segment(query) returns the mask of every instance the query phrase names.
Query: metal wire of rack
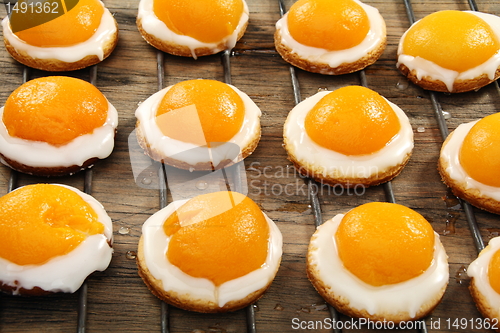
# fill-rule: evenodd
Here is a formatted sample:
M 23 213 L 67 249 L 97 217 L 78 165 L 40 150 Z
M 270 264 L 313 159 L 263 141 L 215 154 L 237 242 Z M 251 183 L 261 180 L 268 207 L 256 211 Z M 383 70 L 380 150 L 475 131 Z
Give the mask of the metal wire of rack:
M 472 206 L 466 201 L 459 198 L 458 199 L 464 211 L 469 228 L 471 232 L 475 247 L 478 253 L 484 249 L 485 245 L 480 232 Z M 434 114 L 436 118 L 443 141 L 448 137 L 449 133 L 448 127 L 444 113 L 438 99 L 437 93 L 429 90 L 429 96 L 432 103 Z M 416 22 L 416 20 L 412 6 L 411 0 L 404 0 L 406 10 L 410 25 Z M 479 11 L 475 0 L 467 0 L 472 11 Z M 497 85 L 497 91 L 498 89 L 498 84 L 495 80 L 493 84 Z
M 164 53 L 160 51 L 157 51 L 157 90 L 159 91 L 163 89 L 164 85 Z M 160 314 L 161 330 L 162 333 L 168 333 L 169 331 L 170 316 L 169 315 L 169 307 L 167 303 L 161 302 Z M 168 202 L 167 197 L 167 186 L 159 185 L 159 203 L 160 209 L 166 207 Z M 166 172 L 163 162 L 158 170 L 158 178 L 160 184 L 166 184 Z
M 88 286 L 85 280 L 83 284 L 79 289 L 78 310 L 78 324 L 77 329 L 78 333 L 85 333 L 86 329 L 87 315 L 87 302 Z M 84 171 L 85 172 L 84 179 L 84 193 L 91 195 L 92 193 L 92 183 L 93 173 L 92 168 L 89 168 Z M 92 85 L 96 85 L 97 81 L 97 65 L 90 66 L 90 78 L 89 80 Z

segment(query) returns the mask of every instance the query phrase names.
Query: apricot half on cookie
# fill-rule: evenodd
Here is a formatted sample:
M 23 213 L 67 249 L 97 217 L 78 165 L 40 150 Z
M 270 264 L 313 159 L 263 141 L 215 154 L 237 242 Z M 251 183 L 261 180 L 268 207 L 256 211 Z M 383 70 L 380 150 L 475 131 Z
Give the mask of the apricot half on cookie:
M 248 6 L 244 0 L 194 0 L 190 1 L 176 0 L 140 0 L 137 21 L 137 26 L 143 37 L 148 43 L 160 50 L 175 55 L 197 58 L 198 57 L 217 53 L 221 51 L 234 48 L 237 42 L 243 35 L 247 27 L 249 16 Z
M 110 155 L 114 146 L 114 138 L 118 120 L 117 111 L 97 88 L 85 81 L 73 78 L 60 76 L 53 76 L 31 80 L 17 88 L 8 98 L 4 107 L 0 108 L 0 114 L 2 122 L 0 129 L 0 155 L 4 163 L 12 168 L 25 173 L 44 176 L 54 176 L 74 173 L 91 166 L 99 159 L 104 159 Z
M 45 2 L 44 6 L 38 7 L 37 3 L 22 0 L 17 2 L 11 10 L 11 14 L 2 21 L 5 45 L 12 57 L 23 64 L 35 68 L 48 71 L 69 71 L 84 68 L 98 63 L 108 57 L 114 49 L 118 41 L 118 26 L 113 16 L 100 0 L 79 0 L 75 5 L 74 1 Z
M 397 176 L 409 160 L 413 147 L 413 132 L 407 116 L 401 109 L 372 90 L 359 86 L 348 86 L 332 91 L 321 91 L 306 99 L 291 110 L 284 124 L 284 146 L 288 154 L 288 158 L 303 175 L 313 178 L 322 183 L 331 185 L 356 186 L 354 185 L 370 186 L 382 183 Z
M 433 13 L 414 23 L 401 38 L 398 49 L 398 61 L 397 66 L 411 81 L 425 89 L 446 92 L 459 93 L 478 89 L 496 80 L 500 74 L 498 70 L 500 66 L 500 31 L 499 26 L 500 18 L 494 15 L 478 12 L 467 12 L 447 10 Z
M 445 184 L 450 187 L 455 195 L 466 200 L 477 207 L 500 215 L 500 183 L 497 172 L 500 168 L 500 113 L 496 113 L 475 121 L 459 125 L 448 137 L 442 147 L 438 164 L 438 168 Z
M 362 69 L 374 63 L 384 51 L 386 43 L 386 29 L 384 20 L 376 8 L 367 5 L 357 0 L 299 0 L 293 4 L 289 11 L 276 23 L 275 44 L 277 50 L 284 60 L 302 69 L 312 72 L 335 75 L 354 72 Z
M 319 227 L 312 237 L 309 246 L 307 260 L 307 273 L 310 280 L 323 298 L 344 314 L 379 321 L 389 321 L 398 322 L 419 319 L 429 314 L 440 301 L 448 284 L 449 273 L 447 256 L 438 236 L 424 217 L 413 210 L 401 205 L 389 203 L 373 202 L 356 207 L 345 214 L 339 214 Z
M 137 119 L 136 133 L 139 144 L 150 157 L 156 160 L 178 168 L 190 170 L 207 170 L 220 169 L 243 160 L 255 150 L 260 139 L 261 132 L 260 123 L 261 112 L 258 106 L 251 100 L 249 96 L 234 86 L 217 81 L 200 79 L 183 81 L 161 90 L 150 97 L 139 106 L 135 114 Z
M 153 215 L 144 223 L 138 251 L 138 263 L 140 275 L 153 294 L 168 303 L 183 309 L 201 312 L 218 312 L 233 311 L 244 307 L 260 298 L 273 280 L 279 267 L 282 251 L 282 237 L 278 228 L 260 209 L 251 199 L 237 192 L 222 191 L 198 196 L 188 200 L 174 202 Z
M 100 203 L 92 197 L 72 187 L 54 184 L 36 184 L 19 188 L 0 198 L 0 290 L 14 294 L 36 295 L 57 292 L 74 292 L 79 288 L 87 276 L 96 270 L 101 271 L 106 269 L 111 259 L 112 229 L 111 220 Z

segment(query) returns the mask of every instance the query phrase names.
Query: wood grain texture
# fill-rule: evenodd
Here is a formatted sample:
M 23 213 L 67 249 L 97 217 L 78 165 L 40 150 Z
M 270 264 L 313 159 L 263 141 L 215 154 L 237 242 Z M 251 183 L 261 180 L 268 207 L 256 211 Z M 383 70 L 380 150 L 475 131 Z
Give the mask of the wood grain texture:
M 288 66 L 275 51 L 273 43 L 274 25 L 279 18 L 278 0 L 247 0 L 250 11 L 250 21 L 246 34 L 238 43 L 231 58 L 232 70 L 232 83 L 250 96 L 262 110 L 262 138 L 255 152 L 245 162 L 249 195 L 277 223 L 283 234 L 284 252 L 281 267 L 271 288 L 255 306 L 257 332 L 292 332 L 292 320 L 321 321 L 330 316 L 324 302 L 306 278 L 305 259 L 308 242 L 315 229 L 310 203 L 304 181 L 293 169 L 282 146 L 282 127 L 288 113 L 295 105 Z M 156 68 L 156 51 L 142 39 L 135 25 L 138 0 L 103 0 L 119 23 L 120 39 L 114 53 L 98 67 L 97 86 L 117 108 L 120 117 L 115 150 L 109 158 L 96 164 L 93 170 L 93 196 L 103 204 L 114 222 L 114 254 L 110 267 L 104 272 L 95 273 L 88 278 L 88 332 L 154 332 L 160 330 L 160 303 L 148 290 L 138 275 L 135 260 L 128 259 L 127 252 L 136 250 L 143 222 L 159 208 L 159 192 L 139 186 L 143 179 L 135 180 L 131 164 L 128 140 L 135 126 L 134 112 L 138 104 L 157 91 Z M 397 42 L 409 25 L 403 2 L 398 0 L 368 0 L 364 2 L 378 7 L 387 24 L 388 44 L 380 60 L 366 69 L 368 85 L 404 110 L 409 116 L 415 135 L 415 149 L 408 165 L 392 183 L 397 202 L 416 210 L 429 220 L 441 238 L 449 256 L 450 268 L 450 283 L 443 300 L 426 322 L 441 320 L 441 329 L 429 329 L 430 332 L 450 332 L 458 330 L 445 328 L 446 319 L 480 318 L 467 289 L 468 280 L 460 273 L 477 255 L 463 211 L 452 209 L 457 203 L 452 199 L 445 199 L 449 193 L 440 180 L 436 165 L 442 141 L 428 93 L 410 83 L 395 69 Z M 0 295 L 0 332 L 75 332 L 77 325 L 77 295 L 73 294 L 38 298 L 28 298 Z M 443 110 L 451 114 L 448 124 L 450 131 L 462 123 L 500 111 L 499 92 L 494 84 L 477 91 L 458 95 L 437 94 Z M 244 310 L 226 314 L 199 314 L 171 308 L 170 332 L 246 332 L 246 317 Z M 202 78 L 224 80 L 220 54 L 195 60 L 165 55 L 165 86 L 187 79 Z M 325 186 L 320 188 L 319 196 L 324 220 L 369 201 L 386 201 L 382 186 L 368 189 L 359 195 L 335 191 Z M 303 99 L 321 88 L 335 89 L 350 84 L 361 84 L 357 73 L 336 77 L 324 76 L 297 70 Z M 0 49 L 0 105 L 4 104 L 10 93 L 22 83 L 22 66 L 15 62 L 2 45 Z M 417 19 L 438 10 L 447 9 L 469 10 L 466 0 L 432 2 L 421 0 L 412 2 Z M 500 231 L 499 216 L 475 210 L 483 238 L 486 242 Z M 19 185 L 41 182 L 63 183 L 83 189 L 83 173 L 70 177 L 51 179 L 19 175 Z M 479 10 L 500 15 L 500 2 L 492 0 L 477 0 Z M 0 196 L 6 193 L 10 170 L 0 165 Z M 89 70 L 62 74 L 89 79 Z M 33 70 L 31 78 L 52 74 Z M 459 332 L 489 332 L 484 330 L 465 329 Z M 131 230 L 127 235 L 118 233 L 121 227 Z M 0 16 L 5 16 L 5 8 L 1 5 Z M 319 329 L 308 331 L 327 332 L 331 330 Z M 287 0 L 285 6 L 290 7 L 293 1 Z M 355 332 L 369 332 L 363 328 Z

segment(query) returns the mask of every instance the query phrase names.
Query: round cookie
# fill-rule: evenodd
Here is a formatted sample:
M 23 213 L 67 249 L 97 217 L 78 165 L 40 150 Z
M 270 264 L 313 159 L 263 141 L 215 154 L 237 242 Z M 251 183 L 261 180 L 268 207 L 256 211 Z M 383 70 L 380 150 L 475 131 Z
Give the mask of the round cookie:
M 242 38 L 248 25 L 249 13 L 248 6 L 244 0 L 234 0 L 223 2 L 217 0 L 189 1 L 191 2 L 156 0 L 140 0 L 136 23 L 139 31 L 144 39 L 152 46 L 162 51 L 173 55 L 196 58 L 200 56 L 212 55 L 224 50 L 229 50 L 233 48 L 238 40 Z M 188 24 L 189 20 L 196 20 L 199 24 Z M 236 17 L 237 8 L 242 10 L 240 16 Z M 220 22 L 227 22 L 230 27 L 221 25 Z M 159 17 L 157 10 L 161 12 L 165 17 Z M 229 4 L 232 8 L 226 8 Z M 174 10 L 179 11 L 174 14 Z
M 493 327 L 500 319 L 500 314 L 499 310 L 500 304 L 500 294 L 498 291 L 498 287 L 494 288 L 491 283 L 492 278 L 489 274 L 490 269 L 495 269 L 498 275 L 498 268 L 491 265 L 496 262 L 498 265 L 498 252 L 500 248 L 500 237 L 495 237 L 489 241 L 488 246 L 482 250 L 478 257 L 470 264 L 467 270 L 467 274 L 471 278 L 469 288 L 472 297 L 478 309 L 485 318 L 489 320 L 484 322 L 489 324 Z M 499 332 L 498 324 L 496 331 Z
M 395 204 L 374 202 L 356 207 L 346 214 L 339 214 L 318 227 L 309 244 L 307 259 L 307 276 L 320 295 L 340 312 L 355 318 L 365 318 L 375 321 L 391 321 L 395 323 L 423 318 L 431 312 L 439 303 L 447 286 L 449 274 L 446 254 L 437 234 L 432 231 L 432 227 L 420 216 L 424 222 L 415 222 L 415 213 L 408 213 L 409 209 Z M 420 245 L 405 247 L 404 242 Z M 346 249 L 357 248 L 351 251 L 346 255 Z M 346 239 L 346 229 L 349 235 Z
M 374 63 L 381 55 L 385 49 L 386 43 L 386 29 L 385 22 L 377 9 L 356 0 L 344 0 L 340 1 L 330 0 L 303 0 L 294 4 L 290 9 L 276 24 L 274 39 L 276 49 L 284 60 L 297 67 L 310 72 L 331 75 L 337 75 L 351 73 L 362 69 Z M 298 22 L 292 25 L 295 29 L 290 29 L 290 15 L 294 16 L 293 20 Z M 366 22 L 360 23 L 363 13 L 366 13 Z M 357 30 L 364 30 L 358 34 L 354 35 Z M 342 22 L 335 26 L 333 22 Z M 349 27 L 345 22 L 351 22 Z M 319 22 L 323 22 L 323 27 Z
M 136 128 L 137 140 L 147 155 L 153 159 L 181 169 L 196 171 L 220 169 L 238 162 L 250 155 L 255 149 L 260 139 L 261 132 L 260 121 L 261 111 L 248 95 L 235 87 L 218 81 L 210 80 L 187 80 L 165 88 L 151 96 L 138 107 L 135 114 L 137 119 Z M 236 110 L 228 113 L 227 110 Z
M 281 260 L 282 237 L 278 228 L 250 199 L 239 193 L 225 191 L 201 195 L 189 200 L 176 201 L 153 215 L 144 223 L 139 244 L 137 262 L 139 269 L 139 274 L 153 294 L 167 303 L 186 310 L 210 313 L 233 311 L 246 306 L 260 298 L 270 285 L 276 274 Z M 248 237 L 242 237 L 242 227 Z M 188 240 L 192 238 L 198 240 L 194 243 Z M 209 232 L 216 227 L 217 233 Z M 205 207 L 201 212 L 198 207 Z M 187 241 L 191 246 L 186 247 Z
M 81 1 L 66 14 L 44 24 L 19 32 L 13 33 L 8 15 L 2 22 L 5 46 L 12 57 L 24 65 L 34 68 L 47 71 L 73 71 L 97 64 L 105 59 L 112 53 L 118 42 L 118 25 L 113 16 L 101 1 Z M 86 7 L 102 6 L 103 13 L 101 18 L 93 17 L 86 12 L 94 10 Z M 92 34 L 88 33 L 89 28 L 87 23 L 97 19 L 101 22 Z M 85 24 L 78 25 L 72 22 L 79 15 L 88 18 Z M 64 30 L 68 40 L 62 38 L 50 39 L 52 35 L 60 36 Z M 86 34 L 82 37 L 71 40 L 72 36 L 78 36 L 79 33 Z M 28 41 L 23 40 L 22 38 L 28 39 Z M 52 33 L 55 29 L 56 33 Z
M 397 53 L 398 57 L 397 67 L 411 82 L 425 89 L 442 92 L 458 93 L 476 90 L 496 80 L 500 75 L 500 59 L 498 55 L 500 51 L 500 33 L 499 24 L 500 20 L 497 16 L 479 12 L 466 12 L 447 10 L 433 13 L 414 23 L 404 34 L 400 40 Z
M 9 96 L 4 107 L 0 108 L 0 115 L 2 123 L 0 127 L 0 156 L 3 163 L 18 171 L 39 176 L 59 176 L 71 174 L 92 166 L 97 161 L 110 155 L 114 147 L 114 139 L 118 121 L 118 112 L 96 87 L 83 80 L 60 76 L 52 76 L 32 80 L 22 85 Z
M 498 153 L 489 150 L 496 147 L 495 139 L 496 127 L 500 120 L 500 114 L 497 113 L 486 117 L 481 120 L 471 122 L 459 125 L 448 137 L 442 145 L 438 162 L 438 169 L 444 183 L 451 188 L 453 194 L 467 201 L 477 207 L 493 213 L 500 214 L 500 205 L 499 184 L 495 183 L 497 167 L 495 165 L 495 160 L 498 165 Z M 470 140 L 466 150 L 464 150 L 464 144 L 465 140 Z M 498 142 L 498 134 L 496 134 L 497 140 Z M 466 158 L 464 166 L 464 158 Z M 468 165 L 471 163 L 475 165 Z
M 56 184 L 35 184 L 19 188 L 0 198 L 1 229 L 0 234 L 2 241 L 0 245 L 0 291 L 15 295 L 37 296 L 59 292 L 71 293 L 78 290 L 88 275 L 95 271 L 103 271 L 108 267 L 112 256 L 112 222 L 103 207 L 97 200 L 73 187 Z
M 407 116 L 402 110 L 370 89 L 358 86 L 348 86 L 331 92 L 327 91 L 319 92 L 298 104 L 289 114 L 284 126 L 284 147 L 288 154 L 288 158 L 302 175 L 310 177 L 323 184 L 349 186 L 373 186 L 387 181 L 397 176 L 409 160 L 413 147 L 413 132 Z M 367 112 L 373 108 L 380 108 L 386 116 L 371 118 L 374 113 Z

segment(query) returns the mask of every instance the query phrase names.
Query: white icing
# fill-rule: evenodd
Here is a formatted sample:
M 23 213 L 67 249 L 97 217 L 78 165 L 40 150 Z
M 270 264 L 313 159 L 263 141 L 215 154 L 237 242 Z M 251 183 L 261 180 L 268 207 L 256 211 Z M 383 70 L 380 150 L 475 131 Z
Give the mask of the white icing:
M 161 40 L 188 47 L 191 51 L 193 58 L 197 58 L 195 53 L 195 49 L 200 48 L 206 48 L 213 49 L 213 54 L 226 49 L 232 49 L 236 44 L 238 35 L 245 27 L 249 18 L 249 10 L 245 1 L 243 0 L 244 8 L 243 13 L 238 24 L 233 33 L 217 43 L 208 43 L 202 42 L 192 37 L 185 35 L 179 35 L 168 28 L 167 25 L 156 16 L 153 9 L 153 0 L 140 0 L 137 19 L 141 19 L 142 28 L 149 34 Z M 224 46 L 221 48 L 217 46 L 222 42 Z
M 484 184 L 470 177 L 460 164 L 459 153 L 464 140 L 471 129 L 479 120 L 459 125 L 450 135 L 451 136 L 446 145 L 444 145 L 440 153 L 440 158 L 447 162 L 448 166 L 445 171 L 451 178 L 463 184 L 466 189 L 475 189 L 479 191 L 481 195 L 495 200 L 500 201 L 500 188 Z
M 198 146 L 194 144 L 181 141 L 165 136 L 159 128 L 155 119 L 157 109 L 163 97 L 172 86 L 167 87 L 154 94 L 140 104 L 135 113 L 136 118 L 140 121 L 141 130 L 151 148 L 160 152 L 165 156 L 173 158 L 187 163 L 194 166 L 198 163 L 202 163 L 210 161 L 216 166 L 225 159 L 229 159 L 236 163 L 241 159 L 241 153 L 235 153 L 234 149 L 239 147 L 240 152 L 245 147 L 249 145 L 255 138 L 255 134 L 260 128 L 260 120 L 261 112 L 257 105 L 244 93 L 234 86 L 229 85 L 243 100 L 245 109 L 245 113 L 243 123 L 238 133 L 226 143 L 215 147 L 210 148 Z
M 319 226 L 311 242 L 311 246 L 316 249 L 311 252 L 312 258 L 309 264 L 316 264 L 319 272 L 319 277 L 331 290 L 337 296 L 349 301 L 349 307 L 361 310 L 365 310 L 372 315 L 378 313 L 397 313 L 405 310 L 413 318 L 421 306 L 436 299 L 436 297 L 448 283 L 449 275 L 447 256 L 437 233 L 435 235 L 434 257 L 430 267 L 422 274 L 405 282 L 377 287 L 372 286 L 362 281 L 346 269 L 338 256 L 337 246 L 335 240 L 335 234 L 344 214 L 338 214 L 332 219 Z
M 8 15 L 2 21 L 4 38 L 8 40 L 11 45 L 19 52 L 24 52 L 32 58 L 41 59 L 57 59 L 69 63 L 78 61 L 88 56 L 96 55 L 102 61 L 104 57 L 104 46 L 108 44 L 113 37 L 117 30 L 115 19 L 101 1 L 101 5 L 105 8 L 99 27 L 91 38 L 84 42 L 78 44 L 65 47 L 39 47 L 30 45 L 17 37 L 12 31 L 10 25 Z
M 147 219 L 142 228 L 145 263 L 153 277 L 162 281 L 164 290 L 178 293 L 191 295 L 193 299 L 197 299 L 215 302 L 219 307 L 223 307 L 227 302 L 243 299 L 249 294 L 266 286 L 273 280 L 280 263 L 282 252 L 282 235 L 275 223 L 264 214 L 269 225 L 270 235 L 267 258 L 262 267 L 246 275 L 224 283 L 217 288 L 209 279 L 191 277 L 169 262 L 166 256 L 169 240 L 163 230 L 163 222 L 177 209 L 188 200 L 180 200 L 170 204 Z
M 7 285 L 18 288 L 13 293 L 17 294 L 19 288 L 31 289 L 37 287 L 47 291 L 58 292 L 75 292 L 82 284 L 87 276 L 95 271 L 102 271 L 107 268 L 111 260 L 113 251 L 109 244 L 111 244 L 113 239 L 112 230 L 112 221 L 101 204 L 94 198 L 86 194 L 75 188 L 66 185 L 54 184 L 65 187 L 74 191 L 86 202 L 92 207 L 97 214 L 99 220 L 104 226 L 104 233 L 89 236 L 68 254 L 55 257 L 43 264 L 39 265 L 18 265 L 0 257 L 0 281 Z
M 363 155 L 353 155 L 349 156 L 330 150 L 315 143 L 307 134 L 305 127 L 305 119 L 308 113 L 319 101 L 323 97 L 330 93 L 330 91 L 322 91 L 306 99 L 293 108 L 286 119 L 284 127 L 284 135 L 287 139 L 286 149 L 297 158 L 301 165 L 308 165 L 321 170 L 322 174 L 332 177 L 368 178 L 391 167 L 401 164 L 405 158 L 413 149 L 413 133 L 411 125 L 407 116 L 399 107 L 388 101 L 400 120 L 401 128 L 399 133 L 383 148 L 375 153 Z
M 92 133 L 79 136 L 67 144 L 60 146 L 55 146 L 45 142 L 37 141 L 32 141 L 10 136 L 3 122 L 0 123 L 0 152 L 6 157 L 26 165 L 34 167 L 67 167 L 75 165 L 81 166 L 86 161 L 91 158 L 95 157 L 103 159 L 109 156 L 113 150 L 115 131 L 118 124 L 118 115 L 117 110 L 108 102 L 108 116 L 103 126 L 95 129 Z M 0 119 L 2 119 L 4 107 L 0 108 Z M 2 163 L 7 164 L 4 160 Z
M 414 57 L 409 55 L 403 54 L 403 42 L 407 33 L 412 28 L 410 27 L 403 35 L 400 41 L 397 52 L 398 56 L 398 60 L 397 67 L 403 64 L 411 71 L 415 70 L 417 79 L 420 80 L 424 77 L 428 77 L 433 80 L 439 80 L 445 84 L 449 92 L 453 92 L 453 85 L 456 80 L 470 80 L 486 74 L 490 80 L 494 79 L 496 70 L 500 67 L 500 50 L 484 63 L 461 73 L 448 69 L 442 67 L 428 60 L 418 57 Z M 476 15 L 490 25 L 498 40 L 500 40 L 500 17 L 490 14 L 472 11 L 465 11 Z
M 490 307 L 496 310 L 498 315 L 500 316 L 500 294 L 495 291 L 491 286 L 489 282 L 488 269 L 492 257 L 500 248 L 500 237 L 495 237 L 490 240 L 488 245 L 470 265 L 467 270 L 468 277 L 474 278 L 474 284 L 486 300 Z
M 357 3 L 364 9 L 369 19 L 370 25 L 370 29 L 367 35 L 361 43 L 349 49 L 334 51 L 330 51 L 325 49 L 307 46 L 296 41 L 291 35 L 288 29 L 287 19 L 288 12 L 276 23 L 276 29 L 281 31 L 281 43 L 291 49 L 293 53 L 297 54 L 301 58 L 314 62 L 326 63 L 333 68 L 337 67 L 344 63 L 352 63 L 364 57 L 368 53 L 372 51 L 378 47 L 385 36 L 385 21 L 377 9 L 357 0 L 353 0 Z

